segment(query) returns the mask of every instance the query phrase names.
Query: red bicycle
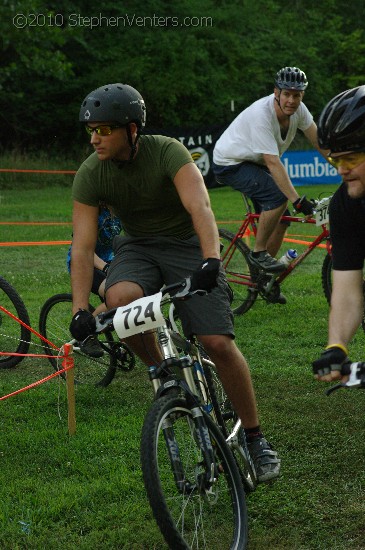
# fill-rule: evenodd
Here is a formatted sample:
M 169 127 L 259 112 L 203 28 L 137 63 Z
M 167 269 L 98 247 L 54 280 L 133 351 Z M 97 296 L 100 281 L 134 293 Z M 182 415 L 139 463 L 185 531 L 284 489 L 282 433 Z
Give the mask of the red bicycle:
M 312 251 L 324 242 L 326 253 L 322 267 L 322 285 L 327 301 L 330 302 L 332 286 L 332 268 L 331 245 L 328 223 L 328 209 L 330 196 L 316 201 L 316 212 L 315 217 L 307 218 L 292 216 L 283 216 L 281 220 L 293 223 L 309 224 L 320 227 L 320 233 L 310 242 L 300 243 L 305 245 L 304 251 L 300 254 L 286 267 L 285 271 L 278 274 L 271 274 L 261 270 L 251 264 L 249 260 L 250 249 L 244 240 L 249 236 L 256 237 L 259 214 L 255 212 L 251 203 L 243 193 L 243 198 L 246 209 L 246 214 L 241 225 L 235 234 L 225 229 L 219 229 L 222 252 L 221 253 L 222 261 L 228 281 L 233 292 L 233 300 L 231 306 L 234 314 L 242 314 L 247 312 L 253 305 L 259 295 L 269 303 L 277 303 L 280 293 L 280 285 Z

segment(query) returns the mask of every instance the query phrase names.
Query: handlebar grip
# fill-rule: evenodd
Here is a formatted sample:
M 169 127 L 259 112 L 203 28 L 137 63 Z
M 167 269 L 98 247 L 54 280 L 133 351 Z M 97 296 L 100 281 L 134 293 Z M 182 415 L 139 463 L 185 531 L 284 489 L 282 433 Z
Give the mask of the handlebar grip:
M 341 367 L 341 369 L 340 371 L 341 375 L 350 375 L 351 373 L 351 367 L 352 363 L 350 361 L 346 361 Z

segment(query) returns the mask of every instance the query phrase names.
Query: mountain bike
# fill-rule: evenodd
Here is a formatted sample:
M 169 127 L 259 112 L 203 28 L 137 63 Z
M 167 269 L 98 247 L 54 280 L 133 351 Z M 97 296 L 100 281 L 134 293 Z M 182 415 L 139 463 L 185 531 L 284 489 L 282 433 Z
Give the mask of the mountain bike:
M 2 277 L 0 277 L 0 352 L 9 352 L 9 355 L 0 355 L 0 367 L 5 369 L 14 367 L 23 359 L 23 355 L 10 355 L 10 353 L 23 354 L 27 353 L 30 345 L 31 337 L 31 331 L 26 327 L 30 326 L 30 321 L 26 306 L 13 286 Z M 14 317 L 18 318 L 23 324 L 19 323 Z
M 323 289 L 326 297 L 330 296 L 331 290 L 330 284 L 332 277 L 332 268 L 330 235 L 328 227 L 328 209 L 330 197 L 319 200 L 316 204 L 316 216 L 308 219 L 294 216 L 282 216 L 281 221 L 286 222 L 305 224 L 320 227 L 320 232 L 312 242 L 306 243 L 303 251 L 279 274 L 271 274 L 259 269 L 251 264 L 249 258 L 250 249 L 244 240 L 249 236 L 255 238 L 257 231 L 257 226 L 260 215 L 255 212 L 251 203 L 243 193 L 242 195 L 246 211 L 243 222 L 235 234 L 225 229 L 219 229 L 222 262 L 226 273 L 227 280 L 233 292 L 233 300 L 231 306 L 234 314 L 244 314 L 252 307 L 259 295 L 268 303 L 276 303 L 280 295 L 280 286 L 285 280 L 305 259 L 308 255 L 320 245 L 324 243 L 327 252 L 322 267 L 321 275 Z
M 117 371 L 131 371 L 135 365 L 135 356 L 126 344 L 116 339 L 112 330 L 106 330 L 98 339 L 104 353 L 101 358 L 94 358 L 81 351 L 79 342 L 71 338 L 69 330 L 70 321 L 72 317 L 72 295 L 68 293 L 61 293 L 50 297 L 42 306 L 39 318 L 39 333 L 49 341 L 42 341 L 42 345 L 46 354 L 50 356 L 49 361 L 54 370 L 60 370 L 58 357 L 62 346 L 66 343 L 72 344 L 75 357 L 75 379 L 77 383 L 86 383 L 104 387 L 108 386 L 114 378 Z M 89 303 L 89 311 L 93 312 L 95 308 Z
M 246 446 L 245 433 L 217 376 L 214 365 L 200 344 L 194 339 L 186 339 L 181 333 L 174 312 L 174 303 L 179 300 L 186 300 L 192 295 L 190 278 L 166 287 L 156 294 L 139 299 L 128 305 L 97 315 L 97 334 L 113 328 L 122 340 L 129 336 L 154 331 L 162 356 L 160 364 L 149 367 L 148 373 L 153 389 L 154 401 L 146 414 L 143 425 L 140 452 L 144 483 L 154 517 L 169 547 L 176 549 L 245 549 L 247 542 L 247 515 L 245 492 L 254 490 L 257 482 L 256 473 Z

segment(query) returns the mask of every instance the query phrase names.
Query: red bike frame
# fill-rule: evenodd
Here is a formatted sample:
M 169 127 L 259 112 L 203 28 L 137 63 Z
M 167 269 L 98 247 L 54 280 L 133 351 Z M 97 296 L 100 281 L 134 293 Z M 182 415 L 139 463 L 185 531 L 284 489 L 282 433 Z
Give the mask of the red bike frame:
M 286 270 L 280 273 L 275 280 L 280 284 L 309 254 L 324 241 L 326 241 L 326 248 L 328 253 L 331 254 L 331 246 L 329 230 L 326 223 L 321 226 L 321 232 L 313 241 L 308 244 L 303 252 L 287 266 Z M 256 237 L 257 229 L 256 222 L 261 215 L 248 211 L 230 246 L 227 249 L 225 254 L 222 259 L 224 267 L 228 265 L 234 249 L 233 246 L 236 241 L 246 237 L 252 233 Z M 281 220 L 283 221 L 316 225 L 316 220 L 313 218 L 306 218 L 291 216 L 282 216 Z M 236 274 L 240 278 L 244 279 L 240 284 L 250 284 L 247 277 Z M 234 280 L 237 284 L 240 281 Z

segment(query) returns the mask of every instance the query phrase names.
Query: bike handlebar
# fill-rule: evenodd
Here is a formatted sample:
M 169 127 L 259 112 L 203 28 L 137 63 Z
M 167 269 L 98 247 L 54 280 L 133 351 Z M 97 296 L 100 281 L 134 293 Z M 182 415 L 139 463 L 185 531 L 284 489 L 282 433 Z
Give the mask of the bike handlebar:
M 180 281 L 166 286 L 161 289 L 162 296 L 171 300 L 185 300 L 196 294 L 201 295 L 207 294 L 207 291 L 203 290 L 192 290 L 191 285 L 191 277 L 188 277 Z M 95 333 L 99 333 L 112 326 L 114 317 L 118 308 L 112 308 L 106 312 L 100 313 L 96 318 L 96 329 Z
M 338 389 L 345 388 L 365 388 L 365 362 L 352 362 L 348 361 L 342 365 L 341 370 L 341 375 L 350 377 L 346 382 L 341 382 L 332 387 L 326 391 L 326 394 L 329 395 L 334 391 Z

